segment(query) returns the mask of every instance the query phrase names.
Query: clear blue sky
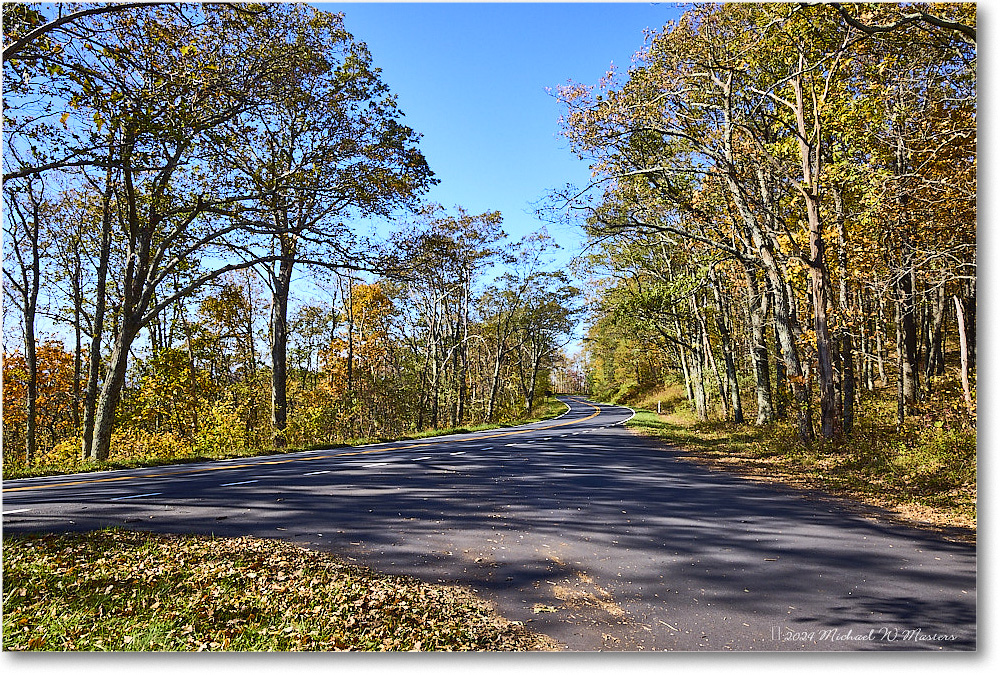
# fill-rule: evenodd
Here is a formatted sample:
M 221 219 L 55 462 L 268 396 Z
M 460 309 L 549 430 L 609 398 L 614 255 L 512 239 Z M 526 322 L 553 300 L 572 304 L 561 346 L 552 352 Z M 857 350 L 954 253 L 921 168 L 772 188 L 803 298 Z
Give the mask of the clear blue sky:
M 359 40 L 365 42 L 412 128 L 424 135 L 420 146 L 440 182 L 427 197 L 449 208 L 459 204 L 474 214 L 497 209 L 504 215 L 504 228 L 513 240 L 542 227 L 532 206 L 551 190 L 569 183 L 582 183 L 590 176 L 586 164 L 573 156 L 559 132 L 560 105 L 546 90 L 571 81 L 595 84 L 613 63 L 624 71 L 643 44 L 645 28 L 659 28 L 680 14 L 676 5 L 641 3 L 500 3 L 484 4 L 460 3 L 314 3 L 322 10 L 344 12 L 346 28 Z M 548 228 L 569 253 L 578 246 L 579 232 Z

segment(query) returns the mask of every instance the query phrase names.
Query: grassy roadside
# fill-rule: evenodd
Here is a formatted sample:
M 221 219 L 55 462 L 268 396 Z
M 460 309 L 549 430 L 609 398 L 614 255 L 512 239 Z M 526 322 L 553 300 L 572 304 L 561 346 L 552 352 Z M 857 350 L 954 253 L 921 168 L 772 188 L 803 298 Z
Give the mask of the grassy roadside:
M 976 541 L 976 431 L 935 427 L 906 429 L 903 434 L 892 434 L 875 418 L 861 420 L 850 442 L 838 445 L 817 443 L 809 449 L 797 443 L 795 431 L 789 423 L 776 423 L 766 427 L 738 426 L 721 422 L 697 422 L 691 412 L 674 400 L 661 415 L 650 409 L 637 408 L 637 414 L 626 426 L 639 433 L 657 437 L 682 450 L 690 459 L 721 470 L 733 472 L 755 480 L 780 483 L 848 499 L 864 511 L 890 519 L 940 531 L 956 539 Z
M 323 651 L 346 650 L 379 651 L 438 650 L 518 651 L 558 649 L 549 638 L 529 632 L 522 624 L 501 619 L 488 604 L 463 588 L 428 584 L 406 577 L 385 575 L 345 563 L 329 554 L 306 550 L 286 542 L 253 538 L 223 539 L 106 530 L 85 534 L 4 537 L 3 543 L 3 649 L 41 651 Z
M 554 418 L 566 411 L 567 406 L 552 397 L 547 397 L 535 406 L 530 416 L 510 422 L 451 428 L 433 429 L 396 438 L 364 438 L 352 439 L 343 443 L 286 448 L 282 450 L 276 450 L 270 447 L 249 449 L 236 452 L 229 450 L 201 452 L 170 457 L 157 457 L 149 456 L 99 462 L 84 461 L 79 459 L 57 463 L 36 464 L 29 467 L 17 466 L 4 466 L 2 479 L 7 480 L 22 478 L 135 468 L 151 467 L 244 457 L 252 457 L 294 453 L 309 450 L 347 448 L 375 443 L 413 440 L 492 429 L 501 429 Z

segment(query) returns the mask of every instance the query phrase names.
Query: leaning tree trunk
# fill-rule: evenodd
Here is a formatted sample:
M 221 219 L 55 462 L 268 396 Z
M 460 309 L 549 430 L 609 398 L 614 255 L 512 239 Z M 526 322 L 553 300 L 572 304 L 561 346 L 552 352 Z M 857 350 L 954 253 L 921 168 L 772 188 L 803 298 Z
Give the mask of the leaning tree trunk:
M 954 300 L 956 308 L 957 320 L 960 342 L 961 378 L 964 401 L 971 416 L 973 408 L 969 375 L 969 353 L 965 318 L 962 303 L 958 297 L 954 295 Z
M 126 377 L 128 364 L 128 356 L 132 345 L 140 329 L 140 322 L 133 317 L 123 317 L 113 350 L 107 368 L 107 374 L 95 407 L 94 434 L 90 459 L 97 461 L 107 461 L 110 455 L 111 441 L 117 406 L 120 400 Z
M 772 239 L 761 227 L 753 210 L 747 202 L 741 186 L 731 177 L 727 177 L 727 183 L 742 220 L 747 229 L 771 290 L 775 336 L 787 375 L 791 383 L 799 438 L 805 445 L 812 441 L 813 435 L 805 379 L 795 340 L 790 309 L 790 302 L 784 291 L 785 281 L 781 266 L 774 253 L 775 249 Z

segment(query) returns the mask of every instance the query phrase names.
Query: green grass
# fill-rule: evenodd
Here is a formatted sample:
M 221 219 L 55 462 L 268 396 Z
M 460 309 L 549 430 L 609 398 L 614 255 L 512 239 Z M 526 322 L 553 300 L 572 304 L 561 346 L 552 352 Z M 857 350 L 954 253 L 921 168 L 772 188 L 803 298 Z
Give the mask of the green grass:
M 124 460 L 114 459 L 102 462 L 86 461 L 76 458 L 70 458 L 62 461 L 33 464 L 29 466 L 5 462 L 3 468 L 3 480 L 22 478 L 133 468 L 153 467 L 231 458 L 265 456 L 323 449 L 346 448 L 375 443 L 413 440 L 499 428 L 505 428 L 553 418 L 563 413 L 568 406 L 549 396 L 537 404 L 529 415 L 522 419 L 498 423 L 462 427 L 433 429 L 393 438 L 384 437 L 351 439 L 342 443 L 290 447 L 280 450 L 269 447 L 248 448 L 236 451 L 229 449 L 220 451 L 198 452 L 170 457 L 141 456 Z
M 911 419 L 900 432 L 894 428 L 891 405 L 877 398 L 868 401 L 851 437 L 835 443 L 818 441 L 806 448 L 798 441 L 795 428 L 789 422 L 777 422 L 762 428 L 716 421 L 698 422 L 684 401 L 671 401 L 677 405 L 663 407 L 663 414 L 654 413 L 656 395 L 641 402 L 651 409 L 639 409 L 627 426 L 645 434 L 656 436 L 684 450 L 692 459 L 758 479 L 821 490 L 878 507 L 889 508 L 907 520 L 917 523 L 962 528 L 974 533 L 977 519 L 976 428 L 928 414 Z
M 427 584 L 408 577 L 390 576 L 346 564 L 332 555 L 307 550 L 285 542 L 254 538 L 222 539 L 106 530 L 85 534 L 4 537 L 3 544 L 3 650 L 64 651 L 134 651 L 463 650 L 549 650 L 556 647 L 550 639 L 529 632 L 522 624 L 505 620 L 467 589 Z

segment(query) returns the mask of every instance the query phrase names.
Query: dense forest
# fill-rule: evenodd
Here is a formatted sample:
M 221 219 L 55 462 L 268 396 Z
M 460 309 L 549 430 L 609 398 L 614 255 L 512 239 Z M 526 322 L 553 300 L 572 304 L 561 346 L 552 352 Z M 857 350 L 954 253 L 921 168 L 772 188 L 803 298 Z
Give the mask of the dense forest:
M 871 416 L 876 408 L 893 411 L 887 434 L 921 419 L 928 428 L 974 428 L 976 353 L 976 47 L 975 4 L 800 5 L 799 3 L 695 5 L 677 22 L 652 32 L 626 72 L 612 70 L 595 85 L 572 84 L 557 91 L 565 111 L 561 125 L 575 152 L 592 164 L 593 182 L 552 196 L 552 212 L 586 227 L 590 246 L 578 269 L 588 277 L 593 318 L 585 345 L 590 391 L 599 398 L 624 400 L 667 382 L 677 382 L 699 420 L 718 419 L 764 426 L 787 418 L 803 444 L 849 438 L 860 415 Z
M 524 418 L 550 388 L 550 376 L 579 314 L 578 292 L 563 273 L 550 270 L 547 254 L 556 245 L 544 232 L 509 242 L 499 212 L 475 214 L 425 203 L 421 198 L 436 180 L 419 148 L 419 134 L 408 126 L 365 45 L 345 30 L 343 17 L 298 4 L 10 4 L 4 7 L 4 268 L 3 455 L 5 472 L 37 466 L 138 458 L 169 459 L 221 451 L 244 452 L 394 436 L 427 429 Z M 395 233 L 378 241 L 362 236 L 356 224 L 372 216 L 388 219 Z

